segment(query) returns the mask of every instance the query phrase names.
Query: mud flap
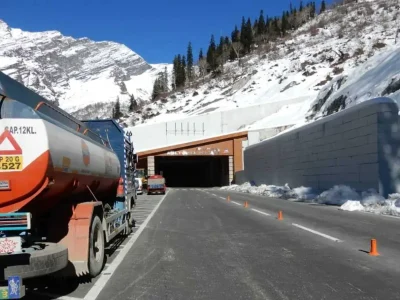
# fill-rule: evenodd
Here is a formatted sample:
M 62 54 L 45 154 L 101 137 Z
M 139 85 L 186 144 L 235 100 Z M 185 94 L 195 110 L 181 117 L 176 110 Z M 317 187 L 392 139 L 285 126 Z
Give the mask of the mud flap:
M 89 251 L 89 243 L 90 229 L 93 213 L 96 206 L 101 206 L 102 202 L 84 202 L 76 205 L 69 221 L 67 235 L 59 242 L 68 247 L 68 259 L 73 265 L 77 276 L 89 275 L 88 261 Z M 71 274 L 62 274 L 65 275 L 73 275 Z

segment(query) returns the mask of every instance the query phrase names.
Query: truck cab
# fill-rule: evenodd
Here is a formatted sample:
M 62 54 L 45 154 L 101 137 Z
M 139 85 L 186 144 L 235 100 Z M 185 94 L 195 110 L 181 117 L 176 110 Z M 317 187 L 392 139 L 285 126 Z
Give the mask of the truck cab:
M 153 194 L 164 194 L 166 193 L 166 189 L 165 178 L 161 175 L 153 175 L 148 177 L 147 188 L 147 193 L 148 195 Z

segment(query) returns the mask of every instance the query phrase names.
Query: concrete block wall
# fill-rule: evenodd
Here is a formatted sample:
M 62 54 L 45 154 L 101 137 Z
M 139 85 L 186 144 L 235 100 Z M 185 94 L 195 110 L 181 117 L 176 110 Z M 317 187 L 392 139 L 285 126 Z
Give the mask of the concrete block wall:
M 396 102 L 388 98 L 377 98 L 362 103 L 302 127 L 290 131 L 246 148 L 244 152 L 244 175 L 239 177 L 241 181 L 254 181 L 257 185 L 266 184 L 283 185 L 287 183 L 292 187 L 306 186 L 311 187 L 318 191 L 326 190 L 337 184 L 342 184 L 350 186 L 360 191 L 373 188 L 386 198 L 389 193 L 400 192 L 400 135 L 399 110 Z

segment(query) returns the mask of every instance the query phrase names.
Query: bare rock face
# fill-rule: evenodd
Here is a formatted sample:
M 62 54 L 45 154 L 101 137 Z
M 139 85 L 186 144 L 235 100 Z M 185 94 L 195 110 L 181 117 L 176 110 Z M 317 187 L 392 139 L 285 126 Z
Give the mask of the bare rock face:
M 141 74 L 153 68 L 143 58 L 124 45 L 112 42 L 95 42 L 86 38 L 76 39 L 64 36 L 59 31 L 29 32 L 11 28 L 0 19 L 0 70 L 20 82 L 67 111 L 72 113 L 101 102 L 106 106 L 120 97 L 129 97 L 128 94 L 136 91 L 128 91 L 125 82 L 130 81 L 133 77 Z M 97 116 L 93 112 L 92 117 Z

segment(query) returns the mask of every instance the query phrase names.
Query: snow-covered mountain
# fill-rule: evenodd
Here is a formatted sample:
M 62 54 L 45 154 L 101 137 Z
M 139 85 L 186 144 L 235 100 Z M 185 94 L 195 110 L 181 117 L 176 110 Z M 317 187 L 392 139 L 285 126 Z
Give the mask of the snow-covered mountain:
M 0 70 L 34 90 L 49 100 L 54 101 L 67 111 L 82 117 L 110 117 L 110 111 L 109 107 L 119 97 L 122 103 L 127 102 L 130 94 L 140 99 L 147 99 L 151 94 L 152 84 L 158 72 L 164 65 L 150 65 L 140 56 L 125 46 L 114 42 L 95 42 L 85 38 L 76 39 L 64 36 L 59 31 L 33 32 L 28 32 L 18 29 L 10 28 L 4 21 L 0 20 Z
M 155 102 L 150 101 L 153 84 L 157 74 L 167 68 L 170 76 L 172 71 L 172 64 L 149 65 L 139 55 L 122 45 L 110 42 L 94 42 L 88 39 L 73 39 L 55 31 L 34 33 L 9 28 L 5 23 L 0 21 L 0 69 L 28 86 L 47 98 L 58 102 L 61 107 L 79 118 L 108 117 L 117 97 L 121 99 L 124 115 L 120 120 L 127 125 L 154 123 L 231 109 L 238 109 L 251 105 L 285 101 L 293 104 L 283 105 L 272 115 L 247 125 L 246 129 L 269 128 L 287 128 L 294 125 L 299 125 L 376 96 L 388 96 L 400 102 L 400 0 L 358 0 L 330 9 L 304 25 L 287 37 L 276 42 L 256 47 L 252 54 L 242 58 L 240 64 L 236 61 L 225 63 L 221 76 L 213 79 L 208 76 L 196 80 L 190 88 L 172 94 Z M 139 112 L 130 115 L 126 110 L 130 93 L 143 101 Z

